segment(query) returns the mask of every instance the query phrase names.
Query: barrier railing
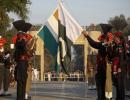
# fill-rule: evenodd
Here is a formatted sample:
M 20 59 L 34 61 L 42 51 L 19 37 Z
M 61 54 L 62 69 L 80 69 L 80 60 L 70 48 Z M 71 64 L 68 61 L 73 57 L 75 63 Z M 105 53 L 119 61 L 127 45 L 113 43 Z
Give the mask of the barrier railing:
M 71 76 L 63 75 L 58 75 L 48 74 L 44 74 L 44 80 L 47 81 L 84 81 L 85 79 L 84 75 L 82 74 L 76 74 L 78 75 L 74 74 L 69 75 Z

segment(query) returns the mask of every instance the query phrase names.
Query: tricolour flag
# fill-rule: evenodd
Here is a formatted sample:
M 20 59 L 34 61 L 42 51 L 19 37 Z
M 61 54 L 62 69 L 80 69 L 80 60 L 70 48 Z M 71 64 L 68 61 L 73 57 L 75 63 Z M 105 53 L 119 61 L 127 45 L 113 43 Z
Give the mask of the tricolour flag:
M 43 40 L 46 48 L 47 48 L 54 58 L 57 57 L 57 62 L 61 67 L 63 70 L 63 71 L 67 72 L 67 68 L 70 67 L 71 56 L 70 49 L 70 44 L 76 41 L 77 37 L 78 38 L 82 31 L 82 28 L 80 26 L 69 13 L 64 7 L 61 2 L 60 2 L 58 6 L 54 12 L 44 25 L 40 30 L 38 34 Z M 59 54 L 58 56 L 56 55 Z

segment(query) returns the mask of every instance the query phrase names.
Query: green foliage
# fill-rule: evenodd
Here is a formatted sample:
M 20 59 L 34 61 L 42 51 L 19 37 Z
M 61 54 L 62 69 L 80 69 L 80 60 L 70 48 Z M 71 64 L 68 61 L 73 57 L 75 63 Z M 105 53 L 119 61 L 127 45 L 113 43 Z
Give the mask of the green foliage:
M 123 15 L 119 15 L 121 16 L 115 16 L 114 18 L 110 18 L 109 22 L 108 23 L 112 25 L 116 31 L 123 31 L 123 29 L 127 26 L 127 22 L 125 16 Z
M 126 33 L 123 35 L 127 36 L 130 35 L 130 25 L 128 25 L 124 28 L 123 32 Z
M 27 15 L 29 11 L 28 10 L 28 5 L 31 4 L 30 0 L 0 0 L 0 32 L 6 33 L 5 32 L 7 31 L 8 27 L 10 27 L 11 18 L 9 17 L 9 13 L 11 13 L 11 12 L 16 14 L 17 15 L 22 19 L 27 19 L 28 18 Z

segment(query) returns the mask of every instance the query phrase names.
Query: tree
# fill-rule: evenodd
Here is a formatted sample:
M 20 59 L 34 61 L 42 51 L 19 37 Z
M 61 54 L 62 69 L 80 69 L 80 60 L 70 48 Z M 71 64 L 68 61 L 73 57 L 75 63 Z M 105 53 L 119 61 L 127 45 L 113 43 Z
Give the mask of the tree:
M 87 28 L 86 26 L 86 30 L 89 31 L 102 31 L 102 30 L 99 24 L 98 25 L 90 24 Z
M 125 34 L 123 35 L 127 36 L 130 35 L 130 24 L 126 26 L 123 31 Z
M 10 25 L 11 19 L 9 15 L 10 12 L 11 14 L 11 12 L 16 14 L 17 15 L 22 19 L 27 19 L 28 17 L 27 16 L 28 12 L 29 12 L 27 7 L 28 7 L 29 4 L 31 4 L 30 0 L 0 0 L 0 32 L 4 32 L 3 33 L 7 31 L 7 30 Z
M 125 16 L 123 15 L 119 15 L 121 16 L 116 16 L 113 18 L 109 18 L 111 19 L 107 22 L 110 24 L 111 24 L 116 31 L 123 31 L 123 29 L 127 26 L 127 22 Z
M 95 31 L 95 27 L 96 28 L 94 24 L 92 24 L 86 29 L 89 31 Z

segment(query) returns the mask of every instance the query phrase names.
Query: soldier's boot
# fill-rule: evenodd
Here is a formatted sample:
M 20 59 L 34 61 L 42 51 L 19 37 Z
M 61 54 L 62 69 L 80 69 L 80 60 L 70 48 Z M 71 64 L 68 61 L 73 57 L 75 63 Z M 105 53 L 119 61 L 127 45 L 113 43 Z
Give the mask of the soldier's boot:
M 112 92 L 105 92 L 106 100 L 112 100 Z

